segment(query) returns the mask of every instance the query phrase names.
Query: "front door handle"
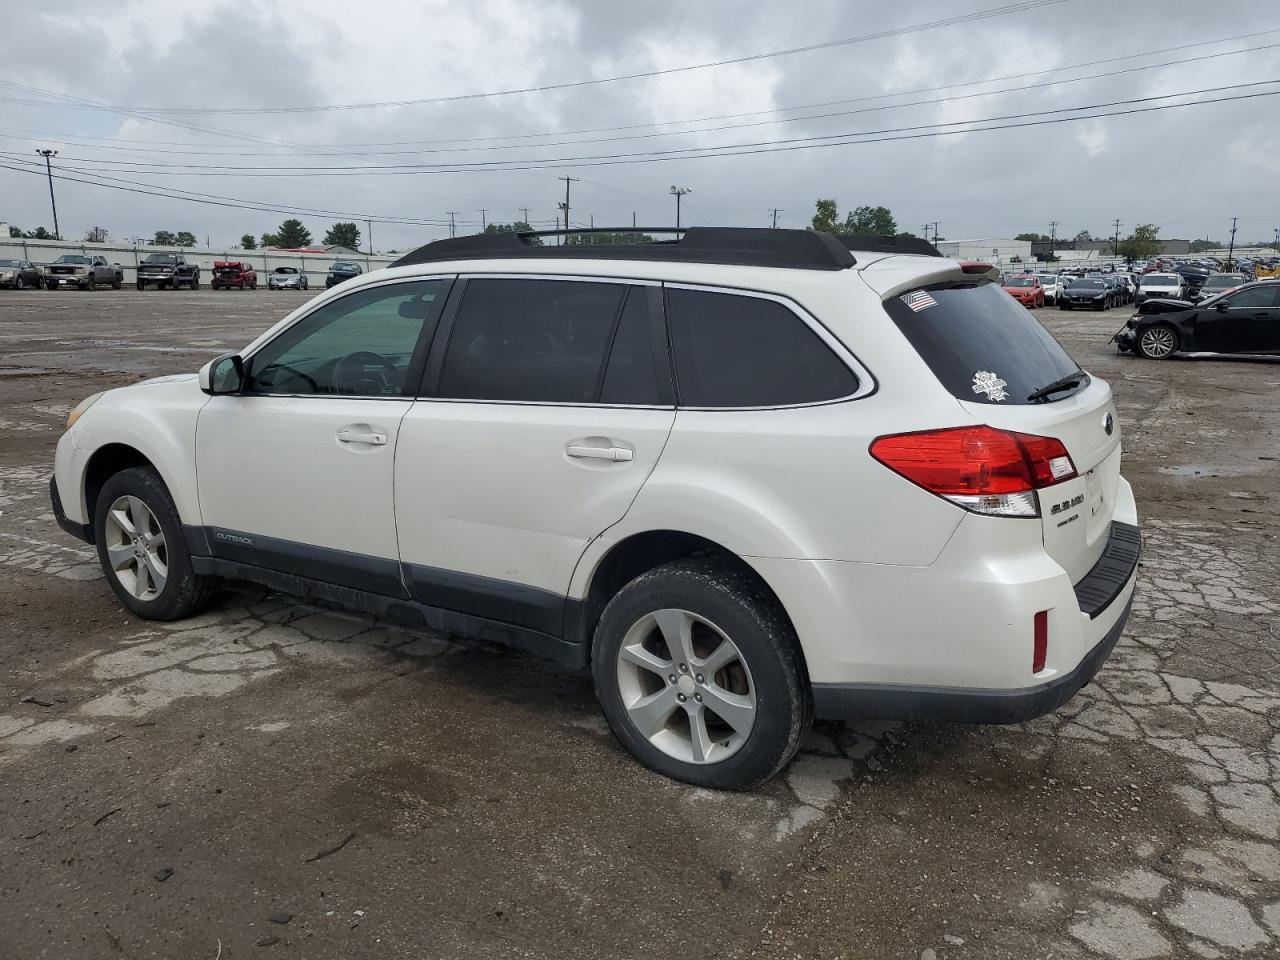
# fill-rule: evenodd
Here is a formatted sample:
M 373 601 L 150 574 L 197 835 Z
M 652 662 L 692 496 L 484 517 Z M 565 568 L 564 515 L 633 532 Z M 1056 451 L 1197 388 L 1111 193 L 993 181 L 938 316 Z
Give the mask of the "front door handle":
M 577 459 L 591 459 L 618 462 L 632 461 L 635 453 L 629 448 L 617 446 L 601 447 L 572 443 L 566 446 L 566 452 L 569 457 Z
M 359 443 L 371 445 L 387 445 L 387 435 L 383 433 L 348 430 L 339 430 L 336 436 L 339 443 Z

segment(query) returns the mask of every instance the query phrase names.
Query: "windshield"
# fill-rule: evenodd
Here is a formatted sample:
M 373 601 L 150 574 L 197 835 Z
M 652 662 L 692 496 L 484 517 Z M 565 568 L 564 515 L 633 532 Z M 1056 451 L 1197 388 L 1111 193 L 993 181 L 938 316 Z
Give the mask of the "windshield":
M 1072 281 L 1068 288 L 1070 290 L 1084 290 L 1105 289 L 1106 285 L 1104 281 L 1099 279 L 1077 279 Z
M 1141 283 L 1142 286 L 1176 286 L 1181 283 L 1181 278 L 1173 274 L 1149 274 L 1142 278 Z
M 298 273 L 297 268 L 289 267 L 277 267 L 273 272 L 277 274 L 294 274 Z
M 969 284 L 943 284 L 889 298 L 884 305 L 891 318 L 941 383 L 956 399 L 981 403 L 1028 404 L 1031 393 L 1078 370 L 1078 365 L 1032 314 L 992 283 Z M 1081 376 L 1081 385 L 1052 395 L 1058 400 L 1067 397 L 1085 386 L 1089 378 Z M 984 386 L 992 383 L 1000 384 L 1002 396 Z
M 1059 283 L 1059 278 L 1054 275 L 1039 275 L 1039 279 L 1042 284 L 1053 285 Z
M 1235 286 L 1245 281 L 1244 275 L 1234 274 L 1217 274 L 1209 277 L 1204 284 L 1204 288 L 1220 289 L 1224 289 Z
M 170 254 L 151 254 L 146 258 L 144 262 L 150 264 L 176 264 L 178 259 L 176 255 Z
M 14 268 L 20 266 L 19 260 L 0 259 L 0 268 Z
M 1034 281 L 1030 278 L 1018 277 L 1020 278 L 1011 278 L 1006 281 L 1004 285 L 1008 287 L 1019 288 L 1034 287 Z
M 333 268 L 335 271 L 350 272 L 354 272 L 360 269 L 356 264 L 348 262 L 336 262 Z
M 54 263 L 63 264 L 72 264 L 83 265 L 91 262 L 89 257 L 77 255 L 62 255 Z

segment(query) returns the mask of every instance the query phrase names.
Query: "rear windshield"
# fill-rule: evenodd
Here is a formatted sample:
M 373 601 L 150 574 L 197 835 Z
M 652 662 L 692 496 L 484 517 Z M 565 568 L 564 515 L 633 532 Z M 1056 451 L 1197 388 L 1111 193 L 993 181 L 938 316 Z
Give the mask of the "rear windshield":
M 885 300 L 885 310 L 941 383 L 957 399 L 979 403 L 1028 404 L 1032 393 L 1078 370 L 1078 365 L 1028 310 L 993 283 L 951 284 L 921 289 Z M 1084 376 L 1076 387 L 1051 394 L 1049 401 L 1060 400 L 1085 387 L 1089 379 Z
M 1149 274 L 1142 278 L 1141 282 L 1143 286 L 1158 285 L 1178 285 L 1180 282 L 1180 277 L 1172 274 Z
M 1011 278 L 1006 280 L 1004 285 L 1007 287 L 1016 288 L 1022 288 L 1031 287 L 1035 284 L 1031 278 Z

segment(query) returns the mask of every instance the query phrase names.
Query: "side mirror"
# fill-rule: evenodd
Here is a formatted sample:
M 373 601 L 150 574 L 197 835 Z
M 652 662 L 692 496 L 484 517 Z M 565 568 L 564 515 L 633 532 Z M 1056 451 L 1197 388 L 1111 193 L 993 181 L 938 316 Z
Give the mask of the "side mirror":
M 1221 313 L 1225 313 L 1229 308 L 1229 302 L 1225 299 L 1218 302 L 1215 306 L 1216 310 Z
M 199 385 L 202 392 L 212 396 L 234 394 L 240 393 L 244 380 L 244 366 L 242 358 L 235 354 L 229 354 L 217 358 L 204 365 L 199 372 Z

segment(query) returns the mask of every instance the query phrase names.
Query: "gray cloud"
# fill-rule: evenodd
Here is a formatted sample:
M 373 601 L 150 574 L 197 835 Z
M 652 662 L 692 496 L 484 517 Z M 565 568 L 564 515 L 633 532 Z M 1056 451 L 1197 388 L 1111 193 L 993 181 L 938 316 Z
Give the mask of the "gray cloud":
M 177 123 L 232 132 L 241 139 L 97 111 L 13 102 L 13 89 L 1 90 L 0 152 L 30 156 L 37 145 L 59 146 L 65 158 L 112 159 L 110 176 L 172 189 L 362 214 L 443 220 L 451 209 L 468 230 L 486 207 L 489 220 L 552 220 L 564 192 L 557 176 L 574 175 L 574 222 L 670 223 L 674 213 L 669 184 L 691 186 L 685 209 L 689 222 L 764 226 L 775 205 L 785 226 L 805 225 L 818 197 L 890 206 L 904 230 L 938 219 L 946 237 L 1008 236 L 1023 230 L 1108 233 L 1111 221 L 1161 224 L 1163 237 L 1223 235 L 1231 216 L 1242 216 L 1242 237 L 1270 237 L 1275 214 L 1264 207 L 1280 172 L 1280 135 L 1271 98 L 1012 130 L 748 156 L 527 171 L 337 177 L 162 176 L 122 161 L 243 165 L 472 161 L 502 157 L 539 159 L 819 136 L 1049 110 L 1278 77 L 1280 51 L 1274 49 L 1162 69 L 964 100 L 940 100 L 983 87 L 940 92 L 927 104 L 693 135 L 541 147 L 541 139 L 502 140 L 503 150 L 375 156 L 373 144 L 395 141 L 452 141 L 643 124 L 865 97 L 1059 67 L 1269 28 L 1257 18 L 1208 18 L 1189 0 L 1126 4 L 1122 15 L 1100 0 L 1071 0 L 1022 15 L 721 68 L 544 93 L 385 109 L 275 115 L 173 117 Z M 900 5 L 815 0 L 788 4 L 662 0 L 639 5 L 594 2 L 352 5 L 326 0 L 301 7 L 214 2 L 186 8 L 70 2 L 48 10 L 25 5 L 8 13 L 19 42 L 5 61 L 4 79 L 120 105 L 185 107 L 303 105 L 444 96 L 649 70 L 846 37 L 994 6 L 995 0 Z M 278 225 L 281 214 L 219 208 L 60 182 L 59 211 L 65 235 L 100 223 L 118 237 L 187 228 L 222 245 Z M 42 183 L 29 176 L 0 169 L 1 219 L 28 226 L 50 222 Z M 1275 42 L 1276 35 L 994 85 L 1012 86 Z M 375 225 L 378 247 L 402 247 L 443 235 L 439 227 Z M 71 145 L 68 140 L 112 137 L 124 151 Z M 910 96 L 828 108 L 852 110 L 927 98 Z M 366 156 L 342 157 L 314 144 L 341 144 Z M 318 237 L 333 217 L 302 217 Z M 163 153 L 186 142 L 205 156 Z M 580 140 L 623 136 L 622 132 L 550 138 Z

